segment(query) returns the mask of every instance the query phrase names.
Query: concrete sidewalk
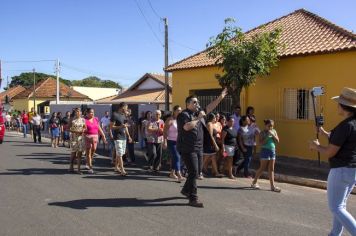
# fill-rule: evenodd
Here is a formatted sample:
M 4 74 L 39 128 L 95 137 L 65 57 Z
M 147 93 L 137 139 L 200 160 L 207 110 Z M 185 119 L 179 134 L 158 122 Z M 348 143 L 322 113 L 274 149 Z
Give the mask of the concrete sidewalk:
M 316 161 L 307 160 L 303 160 L 295 158 L 282 157 L 278 157 L 276 162 L 275 173 L 275 181 L 310 187 L 314 188 L 325 189 L 327 188 L 327 177 L 329 170 L 328 163 L 321 163 L 320 168 Z M 136 158 L 141 163 L 138 163 L 138 166 L 145 165 L 144 152 L 138 148 L 135 149 Z M 250 171 L 254 174 L 259 164 L 258 158 L 253 158 Z M 42 143 L 50 143 L 50 138 L 48 133 L 42 136 Z M 9 131 L 6 135 L 15 136 L 21 136 L 23 134 Z M 268 179 L 268 173 L 264 172 L 261 178 Z M 354 188 L 352 194 L 356 194 L 356 188 Z M 27 139 L 31 139 L 31 135 L 28 135 Z M 223 181 L 232 181 L 227 179 L 223 179 Z M 102 153 L 99 148 L 98 153 Z

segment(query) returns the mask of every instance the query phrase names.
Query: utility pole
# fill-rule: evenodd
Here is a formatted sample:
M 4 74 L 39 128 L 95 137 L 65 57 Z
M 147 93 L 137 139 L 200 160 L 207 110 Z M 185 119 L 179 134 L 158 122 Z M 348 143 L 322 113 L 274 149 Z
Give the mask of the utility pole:
M 2 66 L 2 63 L 0 59 L 0 87 L 1 89 L 2 79 L 2 68 L 1 70 Z M 0 102 L 1 104 L 1 100 Z
M 169 67 L 168 66 L 168 22 L 167 18 L 165 18 L 163 19 L 165 26 L 165 68 Z M 165 110 L 168 111 L 169 111 L 169 76 L 167 71 L 165 69 Z
M 60 91 L 59 84 L 59 75 L 60 67 L 59 69 L 60 64 L 59 63 L 59 59 L 57 59 L 56 62 L 56 104 L 59 104 L 60 100 L 59 89 Z
M 36 84 L 35 71 L 35 67 L 33 70 L 33 108 L 35 112 L 36 110 Z
M 9 76 L 7 76 L 7 89 L 9 89 Z

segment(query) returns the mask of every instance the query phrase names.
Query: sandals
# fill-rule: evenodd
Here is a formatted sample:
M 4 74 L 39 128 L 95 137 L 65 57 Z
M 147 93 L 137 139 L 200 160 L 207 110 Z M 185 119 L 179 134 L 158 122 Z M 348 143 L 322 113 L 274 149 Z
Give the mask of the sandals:
M 273 186 L 275 187 L 271 187 L 271 191 L 279 193 L 281 192 L 281 189 L 279 187 Z
M 260 187 L 256 182 L 255 184 L 251 184 L 251 188 L 258 190 L 260 189 Z
M 128 175 L 127 172 L 120 172 L 119 175 L 124 177 Z
M 169 176 L 169 178 L 173 179 L 178 180 L 178 176 L 177 176 L 174 174 L 170 173 Z

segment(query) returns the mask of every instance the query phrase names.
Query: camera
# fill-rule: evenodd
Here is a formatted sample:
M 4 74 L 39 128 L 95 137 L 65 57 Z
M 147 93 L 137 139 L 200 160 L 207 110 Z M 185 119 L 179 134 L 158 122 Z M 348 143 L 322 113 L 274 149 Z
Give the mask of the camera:
M 317 116 L 315 117 L 316 121 L 316 125 L 319 127 L 323 126 L 324 124 L 324 119 L 323 115 L 319 115 L 321 116 Z
M 321 87 L 313 87 L 312 91 L 311 92 L 312 96 L 317 97 L 315 96 L 320 96 L 324 95 L 325 92 L 324 87 L 320 86 Z

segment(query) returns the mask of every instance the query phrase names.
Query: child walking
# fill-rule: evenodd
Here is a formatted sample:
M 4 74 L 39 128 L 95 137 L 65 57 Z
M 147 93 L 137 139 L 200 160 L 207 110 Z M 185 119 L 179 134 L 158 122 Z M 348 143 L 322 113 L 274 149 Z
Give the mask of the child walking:
M 260 166 L 256 173 L 255 177 L 250 187 L 257 189 L 261 189 L 257 182 L 263 171 L 268 167 L 268 171 L 271 188 L 271 191 L 277 192 L 281 192 L 280 188 L 275 186 L 274 177 L 274 170 L 276 154 L 276 144 L 279 143 L 279 138 L 277 132 L 274 128 L 274 121 L 270 119 L 264 121 L 265 125 L 265 129 L 260 133 L 259 141 L 262 146 L 260 154 Z

